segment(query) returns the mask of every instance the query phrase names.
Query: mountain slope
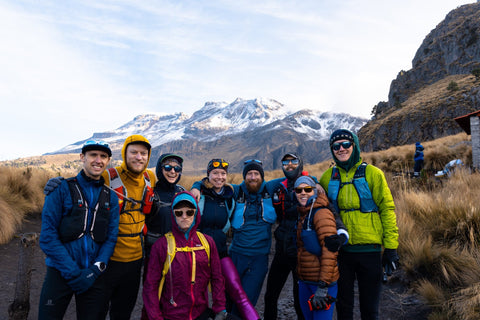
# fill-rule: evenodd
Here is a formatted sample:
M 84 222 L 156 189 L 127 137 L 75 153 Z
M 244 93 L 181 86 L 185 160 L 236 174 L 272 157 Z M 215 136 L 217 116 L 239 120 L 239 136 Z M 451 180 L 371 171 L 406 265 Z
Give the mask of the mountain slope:
M 114 151 L 114 157 L 121 158 L 119 153 L 125 138 L 132 134 L 141 134 L 148 138 L 152 145 L 152 161 L 156 161 L 160 154 L 168 152 L 176 153 L 185 157 L 185 172 L 190 173 L 203 172 L 209 160 L 214 157 L 222 157 L 231 162 L 231 170 L 240 171 L 244 160 L 248 158 L 257 158 L 264 161 L 264 167 L 268 170 L 280 168 L 280 157 L 287 152 L 297 152 L 303 156 L 306 163 L 315 163 L 330 158 L 327 141 L 331 132 L 340 127 L 349 129 L 356 132 L 362 125 L 366 123 L 366 119 L 343 114 L 328 113 L 310 110 L 291 111 L 280 102 L 270 99 L 262 99 L 244 100 L 239 98 L 230 104 L 223 102 L 208 102 L 199 110 L 189 116 L 182 113 L 167 115 L 140 115 L 117 129 L 109 132 L 95 133 L 92 138 L 101 138 L 110 143 Z M 79 152 L 86 139 L 67 146 L 52 154 Z M 149 166 L 155 166 L 154 162 Z

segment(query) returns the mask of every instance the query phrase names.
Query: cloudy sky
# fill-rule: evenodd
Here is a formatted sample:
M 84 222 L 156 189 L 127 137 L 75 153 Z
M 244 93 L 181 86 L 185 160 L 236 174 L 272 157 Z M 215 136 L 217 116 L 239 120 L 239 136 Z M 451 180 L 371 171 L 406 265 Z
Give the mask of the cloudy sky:
M 0 128 L 1 141 L 0 160 L 37 155 L 57 150 L 68 144 L 90 137 L 93 133 L 115 129 L 140 114 L 153 113 L 192 112 L 202 107 L 206 101 L 232 102 L 238 97 L 249 99 L 260 97 L 276 99 L 292 108 L 307 108 L 348 113 L 368 118 L 375 103 L 387 100 L 390 83 L 400 70 L 409 70 L 415 53 L 426 35 L 455 7 L 475 1 L 445 0 L 367 0 L 363 1 L 287 0 L 111 0 L 0 0 L 0 103 L 1 107 Z

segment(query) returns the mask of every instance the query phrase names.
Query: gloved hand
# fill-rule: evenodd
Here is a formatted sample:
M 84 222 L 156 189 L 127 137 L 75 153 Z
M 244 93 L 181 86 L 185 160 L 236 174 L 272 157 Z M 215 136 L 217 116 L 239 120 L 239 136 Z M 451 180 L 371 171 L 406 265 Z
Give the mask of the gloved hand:
M 341 247 L 347 240 L 347 237 L 343 234 L 337 235 L 339 234 L 335 234 L 327 237 L 325 237 L 324 242 L 325 240 L 325 245 L 330 252 L 338 252 Z
M 76 294 L 80 294 L 87 291 L 93 284 L 100 273 L 100 270 L 95 266 L 90 266 L 89 268 L 80 270 L 80 275 L 72 279 L 68 280 L 68 284 Z
M 396 270 L 398 265 L 399 259 L 396 249 L 384 249 L 383 257 L 382 258 L 382 262 L 385 272 L 388 276 L 392 275 L 392 272 Z
M 64 179 L 63 177 L 59 176 L 60 177 L 55 177 L 48 180 L 47 183 L 44 188 L 44 194 L 47 195 L 48 195 L 58 187 Z
M 318 287 L 311 301 L 313 307 L 319 310 L 322 310 L 326 308 L 328 303 L 328 288 L 326 284 L 318 286 Z
M 227 312 L 224 310 L 216 314 L 214 320 L 225 320 L 227 317 Z

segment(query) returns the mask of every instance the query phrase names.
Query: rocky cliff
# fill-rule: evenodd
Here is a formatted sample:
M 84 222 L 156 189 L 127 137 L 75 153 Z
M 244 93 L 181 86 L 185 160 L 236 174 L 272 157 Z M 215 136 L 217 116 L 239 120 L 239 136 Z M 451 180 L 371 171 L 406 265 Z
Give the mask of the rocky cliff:
M 412 69 L 405 71 L 401 70 L 391 84 L 387 102 L 379 102 L 372 111 L 373 119 L 358 131 L 363 150 L 368 151 L 380 150 L 393 146 L 429 140 L 461 132 L 461 128 L 455 123 L 454 118 L 480 109 L 479 93 L 480 89 L 480 83 L 471 72 L 480 69 L 480 2 L 461 6 L 450 12 L 442 22 L 428 34 L 417 51 L 412 62 Z

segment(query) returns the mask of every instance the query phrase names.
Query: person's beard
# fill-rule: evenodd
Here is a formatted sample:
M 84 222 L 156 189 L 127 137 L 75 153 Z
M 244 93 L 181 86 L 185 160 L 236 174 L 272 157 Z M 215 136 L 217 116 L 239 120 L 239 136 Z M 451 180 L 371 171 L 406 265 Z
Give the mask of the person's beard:
M 252 194 L 254 194 L 258 192 L 259 191 L 262 184 L 262 180 L 254 180 L 256 181 L 248 180 L 250 181 L 245 181 L 246 187 L 248 192 Z

